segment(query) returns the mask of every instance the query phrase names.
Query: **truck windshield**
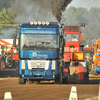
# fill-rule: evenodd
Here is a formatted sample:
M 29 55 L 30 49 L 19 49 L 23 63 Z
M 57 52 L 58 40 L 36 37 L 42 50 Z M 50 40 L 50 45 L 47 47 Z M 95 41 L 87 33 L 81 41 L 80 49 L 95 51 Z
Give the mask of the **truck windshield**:
M 100 44 L 98 44 L 97 47 L 97 52 L 100 52 Z
M 79 34 L 65 34 L 65 42 L 78 42 L 79 40 Z
M 29 34 L 21 34 L 20 43 L 20 48 L 23 50 L 43 50 L 54 49 L 59 48 L 59 36 L 57 35 L 53 35 L 55 34 L 51 35 L 45 35 L 41 34 L 43 35 Z

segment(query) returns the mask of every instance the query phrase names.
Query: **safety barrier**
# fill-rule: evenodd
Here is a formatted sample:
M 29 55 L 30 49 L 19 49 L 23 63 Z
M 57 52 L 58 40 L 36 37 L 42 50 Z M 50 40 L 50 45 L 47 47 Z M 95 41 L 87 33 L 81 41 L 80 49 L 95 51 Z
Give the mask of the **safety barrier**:
M 13 100 L 12 97 L 11 92 L 5 92 L 4 96 L 4 100 Z

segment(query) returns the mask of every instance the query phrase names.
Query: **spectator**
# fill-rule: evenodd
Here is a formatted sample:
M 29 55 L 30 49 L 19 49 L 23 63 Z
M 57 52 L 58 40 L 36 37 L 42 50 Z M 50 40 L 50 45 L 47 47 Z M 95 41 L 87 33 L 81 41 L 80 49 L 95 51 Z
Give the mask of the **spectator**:
M 13 54 L 14 52 L 12 47 L 11 50 L 8 51 L 7 54 L 9 53 Z

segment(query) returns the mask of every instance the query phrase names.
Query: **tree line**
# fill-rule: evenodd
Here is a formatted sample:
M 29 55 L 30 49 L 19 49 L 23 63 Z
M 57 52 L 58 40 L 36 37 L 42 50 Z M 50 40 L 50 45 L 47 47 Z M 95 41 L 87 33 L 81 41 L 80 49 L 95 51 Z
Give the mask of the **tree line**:
M 100 30 L 99 28 L 100 24 L 99 20 L 100 22 L 100 8 L 96 7 L 93 7 L 89 10 L 85 9 L 87 8 L 78 7 L 80 8 L 73 7 L 69 7 L 63 15 L 64 15 L 62 21 L 63 22 L 65 23 L 63 24 L 70 25 L 81 25 L 81 23 L 85 23 L 86 25 L 84 29 L 82 26 L 81 30 L 83 42 L 85 44 L 89 44 L 89 45 L 91 44 L 91 40 L 95 38 L 98 39 L 96 38 L 100 38 Z
M 96 7 L 93 7 L 89 10 L 85 9 L 87 8 L 78 7 L 78 8 L 72 6 L 68 8 L 66 8 L 66 9 L 63 13 L 61 23 L 64 23 L 66 25 L 81 25 L 81 23 L 85 23 L 86 25 L 83 29 L 83 26 L 81 29 L 83 44 L 89 44 L 89 45 L 91 44 L 91 40 L 95 38 L 100 38 L 100 30 L 99 28 L 100 24 L 99 20 L 100 22 L 100 8 Z M 16 4 L 16 8 L 19 7 L 17 8 L 21 7 L 22 4 L 19 4 L 18 6 L 18 1 L 20 0 L 0 0 L 1 4 L 0 2 L 0 24 L 15 24 L 15 21 L 14 20 L 20 15 L 21 15 L 20 11 L 18 14 L 18 11 L 13 10 Z M 13 27 L 4 26 L 0 26 L 0 34 L 2 34 L 1 32 L 2 30 L 11 28 Z M 51 19 L 51 17 L 47 16 L 46 17 L 48 17 L 48 19 Z M 14 4 L 14 6 L 11 5 Z M 45 19 L 45 15 L 44 17 Z

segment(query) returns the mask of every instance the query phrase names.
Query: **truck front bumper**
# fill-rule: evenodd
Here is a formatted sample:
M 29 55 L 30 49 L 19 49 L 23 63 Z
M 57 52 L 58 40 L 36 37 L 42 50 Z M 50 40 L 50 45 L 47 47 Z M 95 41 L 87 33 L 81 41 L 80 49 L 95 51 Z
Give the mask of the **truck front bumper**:
M 55 80 L 55 75 L 19 75 L 19 77 L 21 77 L 23 79 L 27 79 L 27 80 L 31 79 L 36 80 Z
M 40 72 L 36 71 L 38 72 L 34 72 L 31 70 L 23 70 L 21 71 L 23 72 L 19 73 L 19 77 L 21 77 L 23 79 L 28 79 L 41 80 L 55 80 L 55 76 L 57 73 L 57 71 L 55 70 L 45 70 L 42 72 Z

